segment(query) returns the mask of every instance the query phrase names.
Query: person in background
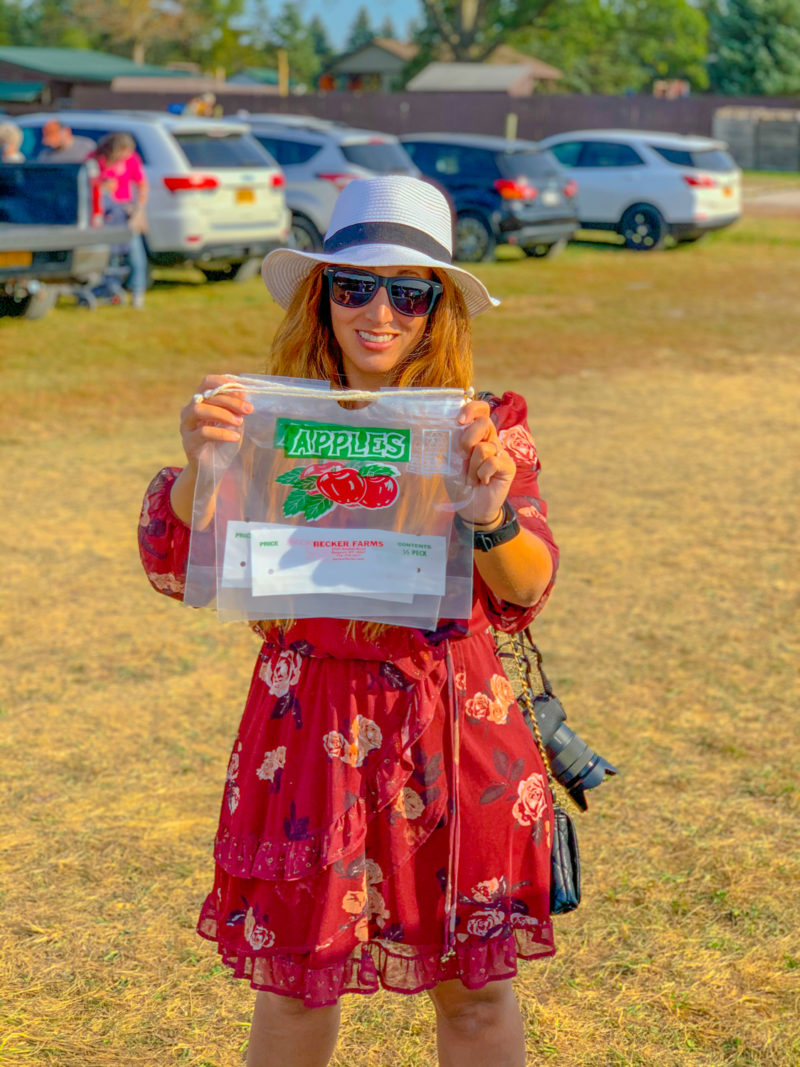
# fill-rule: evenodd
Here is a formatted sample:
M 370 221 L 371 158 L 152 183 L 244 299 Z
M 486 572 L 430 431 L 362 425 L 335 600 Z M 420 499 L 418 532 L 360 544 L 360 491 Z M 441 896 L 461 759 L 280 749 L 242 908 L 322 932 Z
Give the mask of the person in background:
M 16 163 L 25 161 L 25 157 L 20 149 L 23 137 L 22 129 L 10 122 L 2 122 L 0 126 L 0 163 Z
M 127 282 L 133 308 L 142 309 L 146 285 L 147 257 L 143 236 L 147 229 L 146 206 L 149 189 L 141 159 L 137 152 L 133 138 L 128 133 L 114 132 L 105 135 L 99 140 L 93 157 L 99 168 L 98 180 L 105 223 L 127 225 L 132 232 L 126 253 L 130 269 Z
M 37 162 L 56 163 L 80 163 L 85 161 L 95 148 L 95 142 L 89 138 L 75 135 L 70 127 L 63 124 L 57 120 L 49 120 L 42 126 L 42 147 L 36 157 Z

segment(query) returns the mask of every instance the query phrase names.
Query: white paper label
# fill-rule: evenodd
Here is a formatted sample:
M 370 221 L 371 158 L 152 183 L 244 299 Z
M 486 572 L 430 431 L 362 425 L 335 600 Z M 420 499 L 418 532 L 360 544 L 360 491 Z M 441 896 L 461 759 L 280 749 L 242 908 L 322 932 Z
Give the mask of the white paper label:
M 250 588 L 252 579 L 250 546 L 252 529 L 257 528 L 257 524 L 249 522 L 229 520 L 227 526 L 222 578 L 222 585 L 227 587 L 240 588 Z
M 251 527 L 250 547 L 253 596 L 323 593 L 350 594 L 406 601 L 408 597 L 421 594 L 443 596 L 445 592 L 446 564 L 446 538 L 442 536 L 414 536 L 393 531 L 369 529 L 317 529 L 272 524 Z

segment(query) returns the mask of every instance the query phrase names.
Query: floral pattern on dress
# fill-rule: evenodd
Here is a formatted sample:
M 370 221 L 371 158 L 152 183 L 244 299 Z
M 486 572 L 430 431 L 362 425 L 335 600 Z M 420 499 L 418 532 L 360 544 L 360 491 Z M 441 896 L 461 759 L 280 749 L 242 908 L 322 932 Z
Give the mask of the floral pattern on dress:
M 285 765 L 286 755 L 286 746 L 278 746 L 277 748 L 264 754 L 264 759 L 256 771 L 256 776 L 263 781 L 268 781 L 273 791 L 277 792 L 280 788 L 282 772 Z
M 549 838 L 552 813 L 541 758 L 501 669 L 488 626 L 514 633 L 530 624 L 548 598 L 550 586 L 537 604 L 525 609 L 495 597 L 475 570 L 471 618 L 441 621 L 433 632 L 390 626 L 375 639 L 345 620 L 301 619 L 284 628 L 254 624 L 262 643 L 228 769 L 215 846 L 215 877 L 197 923 L 200 935 L 216 942 L 223 962 L 255 988 L 298 997 L 310 1008 L 333 1003 L 345 992 L 371 993 L 382 986 L 410 994 L 456 978 L 471 988 L 516 974 L 517 960 L 553 954 L 549 899 Z M 140 551 L 149 580 L 161 591 L 180 599 L 190 532 L 172 512 L 168 498 L 178 470 L 159 473 L 147 493 L 139 529 Z M 508 497 L 524 525 L 549 548 L 555 568 L 558 554 L 546 524 L 522 397 L 507 394 L 489 400 L 492 418 L 518 468 Z

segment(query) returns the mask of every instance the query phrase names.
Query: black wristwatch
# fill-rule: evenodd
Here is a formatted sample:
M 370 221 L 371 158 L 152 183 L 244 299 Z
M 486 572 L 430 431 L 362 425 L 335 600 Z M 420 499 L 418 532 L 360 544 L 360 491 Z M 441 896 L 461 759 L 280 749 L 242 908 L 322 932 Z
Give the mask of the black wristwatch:
M 501 525 L 492 531 L 486 532 L 473 526 L 456 515 L 455 522 L 462 536 L 472 534 L 473 546 L 476 551 L 486 552 L 514 538 L 521 531 L 513 506 L 506 500 L 503 505 Z

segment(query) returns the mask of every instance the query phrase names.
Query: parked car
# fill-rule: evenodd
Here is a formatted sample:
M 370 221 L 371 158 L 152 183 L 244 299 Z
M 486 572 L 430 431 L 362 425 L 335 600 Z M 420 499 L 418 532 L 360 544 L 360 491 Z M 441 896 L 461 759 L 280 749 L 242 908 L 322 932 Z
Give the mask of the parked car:
M 662 247 L 668 235 L 679 241 L 695 241 L 709 231 L 734 223 L 741 215 L 741 173 L 722 141 L 696 136 L 625 130 L 568 131 L 541 140 L 579 182 L 578 209 L 582 228 L 617 231 L 630 249 L 653 250 Z
M 456 259 L 471 262 L 493 259 L 497 244 L 518 245 L 529 255 L 537 257 L 550 255 L 562 249 L 577 227 L 577 214 L 574 206 L 576 186 L 552 156 L 535 142 L 482 136 L 450 134 L 415 134 L 401 137 L 401 142 L 422 173 L 442 184 L 452 199 L 456 214 L 454 249 Z
M 0 168 L 0 316 L 42 317 L 55 303 L 60 292 L 69 292 L 92 307 L 92 287 L 102 279 L 109 265 L 112 248 L 127 241 L 130 235 L 126 227 L 92 227 L 91 181 L 86 166 L 79 164 L 39 164 L 26 162 L 3 164 Z
M 419 172 L 395 136 L 378 132 L 359 129 L 328 121 L 300 116 L 270 115 L 250 115 L 245 118 L 253 135 L 281 166 L 286 178 L 286 201 L 292 215 L 291 240 L 294 247 L 304 251 L 317 251 L 321 249 L 336 198 L 343 187 L 351 180 L 386 173 L 397 173 L 419 176 Z
M 27 158 L 34 158 L 41 143 L 41 128 L 47 120 L 55 118 L 71 127 L 75 134 L 96 140 L 114 130 L 132 135 L 144 164 L 149 184 L 147 249 L 150 262 L 161 265 L 193 263 L 212 281 L 247 277 L 256 273 L 265 253 L 288 242 L 290 217 L 285 202 L 283 174 L 277 164 L 250 135 L 245 124 L 150 112 L 122 111 L 73 111 L 41 113 L 19 118 L 18 123 L 24 131 L 23 151 Z

